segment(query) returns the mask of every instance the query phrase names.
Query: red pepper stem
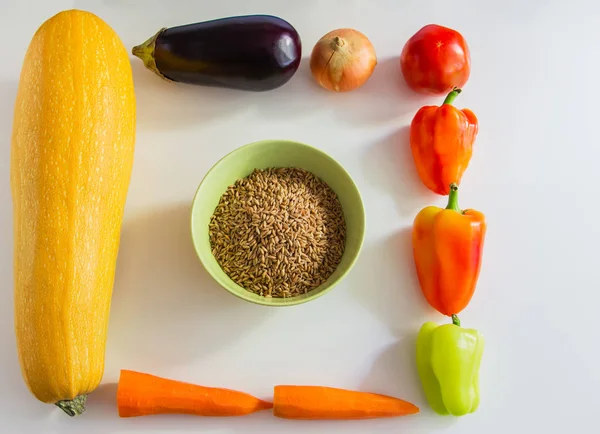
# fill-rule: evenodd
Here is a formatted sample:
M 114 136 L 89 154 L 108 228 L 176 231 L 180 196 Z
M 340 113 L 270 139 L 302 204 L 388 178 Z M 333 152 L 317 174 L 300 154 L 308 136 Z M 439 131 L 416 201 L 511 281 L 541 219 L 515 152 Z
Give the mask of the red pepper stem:
M 452 323 L 457 326 L 460 327 L 461 325 L 460 320 L 456 314 L 453 314 L 452 317 Z
M 443 104 L 452 104 L 456 97 L 460 94 L 462 90 L 460 88 L 456 88 L 456 86 L 447 96 L 444 101 Z
M 458 185 L 454 183 L 453 182 L 450 186 L 450 191 L 449 195 L 448 202 L 446 209 L 451 210 L 453 210 L 457 212 L 462 213 L 462 212 L 458 205 Z

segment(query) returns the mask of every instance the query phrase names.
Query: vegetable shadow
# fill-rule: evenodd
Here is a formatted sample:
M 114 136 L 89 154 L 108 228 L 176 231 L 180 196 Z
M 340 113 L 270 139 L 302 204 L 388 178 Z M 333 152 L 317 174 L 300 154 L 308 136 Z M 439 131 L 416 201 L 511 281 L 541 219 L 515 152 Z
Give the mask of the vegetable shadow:
M 196 124 L 216 120 L 220 118 L 231 120 L 237 113 L 249 108 L 251 101 L 249 92 L 244 92 L 228 89 L 172 82 L 163 79 L 145 67 L 140 59 L 130 56 L 136 96 L 137 118 L 138 127 L 148 130 L 162 130 L 166 131 L 184 128 L 193 128 Z
M 112 367 L 155 372 L 181 365 L 230 345 L 241 339 L 271 314 L 266 308 L 243 301 L 223 290 L 206 272 L 197 257 L 192 244 L 190 228 L 190 204 L 178 204 L 127 220 L 123 227 L 112 306 L 107 353 Z
M 350 281 L 349 291 L 365 309 L 369 311 L 385 325 L 395 337 L 401 338 L 419 329 L 424 320 L 431 311 L 420 291 L 412 254 L 411 228 L 406 227 L 379 241 L 365 246 L 360 259 L 355 266 L 354 279 Z
M 378 421 L 376 427 L 389 430 L 381 432 L 394 432 L 393 428 L 397 428 L 407 432 L 435 432 L 455 424 L 458 418 L 450 417 L 440 417 L 429 406 L 422 388 L 418 374 L 415 355 L 416 340 L 419 328 L 407 332 L 394 343 L 387 347 L 375 361 L 371 371 L 362 384 L 362 390 L 390 395 L 410 402 L 419 407 L 419 413 L 398 418 Z
M 131 58 L 138 110 L 138 124 L 146 130 L 168 130 L 187 127 L 191 128 L 198 123 L 220 120 L 234 122 L 236 117 L 253 112 L 267 119 L 296 121 L 300 119 L 328 113 L 337 120 L 353 125 L 384 123 L 415 112 L 424 101 L 407 87 L 401 75 L 398 57 L 381 59 L 368 82 L 360 88 L 350 92 L 336 93 L 321 88 L 313 78 L 310 69 L 310 59 L 306 57 L 301 60 L 298 70 L 290 80 L 279 88 L 262 92 L 256 92 L 171 82 L 162 79 L 147 69 L 139 59 Z
M 26 387 L 20 376 L 20 369 L 16 349 L 16 343 L 14 331 L 14 312 L 13 289 L 14 285 L 13 274 L 13 229 L 12 225 L 13 217 L 12 198 L 10 188 L 10 160 L 13 111 L 17 92 L 18 84 L 13 82 L 1 82 L 0 87 L 0 112 L 4 114 L 0 119 L 0 129 L 3 133 L 0 137 L 0 173 L 2 180 L 0 187 L 0 201 L 4 205 L 0 207 L 0 237 L 3 246 L 0 252 L 0 270 L 4 278 L 4 290 L 0 292 L 0 341 L 3 347 L 11 350 L 0 352 L 0 363 L 3 368 L 0 372 L 0 378 L 4 386 L 0 391 L 0 397 L 3 397 L 2 401 L 13 406 L 13 399 L 12 395 L 14 390 L 22 390 L 26 392 Z M 18 397 L 26 395 L 19 393 Z
M 423 206 L 432 204 L 439 197 L 425 187 L 418 175 L 410 147 L 410 126 L 404 126 L 367 149 L 363 159 L 365 176 L 368 182 L 372 183 L 374 187 L 388 192 L 394 199 L 399 214 L 413 219 Z
M 118 417 L 117 400 L 117 395 L 118 383 L 103 383 L 98 388 L 88 395 L 86 405 L 86 411 L 82 418 L 99 422 L 117 418 Z
M 415 112 L 422 103 L 422 97 L 411 91 L 402 78 L 398 56 L 380 59 L 370 79 L 361 87 L 350 92 L 338 93 L 326 90 L 315 81 L 310 70 L 310 57 L 304 57 L 296 73 L 288 83 L 278 89 L 256 95 L 256 105 L 260 111 L 270 118 L 288 117 L 293 119 L 326 113 L 330 113 L 338 120 L 354 125 L 375 124 L 387 122 Z

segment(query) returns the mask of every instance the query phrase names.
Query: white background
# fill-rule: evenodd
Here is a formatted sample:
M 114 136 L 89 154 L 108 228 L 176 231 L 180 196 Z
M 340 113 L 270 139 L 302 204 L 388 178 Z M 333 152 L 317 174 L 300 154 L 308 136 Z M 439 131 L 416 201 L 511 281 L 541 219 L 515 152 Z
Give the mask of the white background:
M 235 433 L 457 433 L 461 434 L 598 432 L 600 332 L 595 313 L 600 302 L 599 223 L 600 144 L 598 137 L 600 6 L 595 0 L 468 1 L 462 0 L 316 1 L 195 1 L 131 0 L 29 1 L 5 0 L 0 3 L 0 259 L 0 431 L 59 433 L 153 433 L 174 432 Z M 51 406 L 39 403 L 28 393 L 20 376 L 13 329 L 12 280 L 12 216 L 9 183 L 9 149 L 13 107 L 22 59 L 33 33 L 42 22 L 59 11 L 74 7 L 95 12 L 117 31 L 128 48 L 145 40 L 160 28 L 239 14 L 270 13 L 291 21 L 302 37 L 305 58 L 293 80 L 278 90 L 259 94 L 167 84 L 132 60 L 138 103 L 137 151 L 123 229 L 111 315 L 103 385 L 89 397 L 87 414 L 72 420 Z M 368 212 L 365 246 L 354 269 L 332 293 L 305 305 L 279 310 L 251 305 L 233 297 L 212 282 L 194 255 L 188 228 L 190 201 L 205 172 L 224 154 L 248 142 L 272 138 L 299 140 L 324 149 L 345 166 L 360 188 Z M 405 41 L 428 22 L 457 28 L 466 37 L 472 53 L 472 76 L 456 104 L 474 110 L 481 123 L 472 161 L 462 183 L 460 205 L 484 211 L 490 223 L 477 293 L 461 316 L 464 326 L 477 328 L 487 337 L 481 376 L 482 401 L 478 413 L 457 419 L 437 416 L 427 408 L 414 365 L 415 335 L 424 320 L 445 320 L 426 305 L 417 285 L 411 254 L 410 229 L 414 216 L 424 205 L 445 203 L 419 184 L 407 144 L 407 126 L 419 106 L 442 101 L 412 94 L 401 81 L 398 59 Z M 277 420 L 267 412 L 237 419 L 208 419 L 178 416 L 119 419 L 115 409 L 115 383 L 122 367 L 206 385 L 231 387 L 269 399 L 274 383 L 318 384 L 391 394 L 414 402 L 423 410 L 418 415 L 392 420 L 314 423 Z M 340 96 L 317 88 L 308 71 L 307 57 L 318 37 L 338 27 L 353 27 L 365 33 L 375 46 L 380 61 L 370 81 L 358 91 Z

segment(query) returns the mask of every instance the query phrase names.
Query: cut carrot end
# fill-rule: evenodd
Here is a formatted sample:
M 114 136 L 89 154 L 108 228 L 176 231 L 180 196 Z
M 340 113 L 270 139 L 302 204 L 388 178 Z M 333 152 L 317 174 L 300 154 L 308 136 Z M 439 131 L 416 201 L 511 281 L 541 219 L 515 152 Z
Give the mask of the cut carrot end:
M 273 404 L 243 392 L 221 388 L 207 387 L 133 371 L 121 370 L 117 394 L 117 402 L 119 417 L 132 417 L 170 413 L 212 417 L 241 416 L 272 408 Z

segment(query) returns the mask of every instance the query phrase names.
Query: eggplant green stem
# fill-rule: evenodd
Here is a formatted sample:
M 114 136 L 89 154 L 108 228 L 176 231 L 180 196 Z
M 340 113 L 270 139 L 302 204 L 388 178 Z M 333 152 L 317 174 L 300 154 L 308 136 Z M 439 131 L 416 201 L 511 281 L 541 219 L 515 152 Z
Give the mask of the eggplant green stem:
M 449 195 L 448 202 L 446 209 L 455 211 L 462 214 L 462 210 L 459 208 L 458 203 L 458 185 L 454 183 L 453 183 L 451 184 L 450 185 L 450 191 Z
M 72 417 L 79 415 L 85 412 L 85 407 L 87 395 L 80 395 L 71 400 L 63 400 L 56 402 L 55 406 L 56 404 L 60 408 L 67 414 Z
M 460 327 L 461 325 L 460 320 L 456 314 L 453 314 L 452 317 L 452 323 L 457 326 Z
M 454 87 L 452 91 L 448 94 L 443 103 L 444 104 L 450 104 L 450 105 L 454 102 L 455 98 L 463 91 L 460 88 Z
M 159 36 L 166 28 L 161 28 L 157 33 L 142 44 L 139 45 L 132 48 L 132 54 L 142 60 L 147 69 L 151 70 L 160 77 L 170 82 L 173 80 L 171 80 L 163 75 L 159 70 L 156 64 L 155 55 L 155 51 L 156 41 Z

